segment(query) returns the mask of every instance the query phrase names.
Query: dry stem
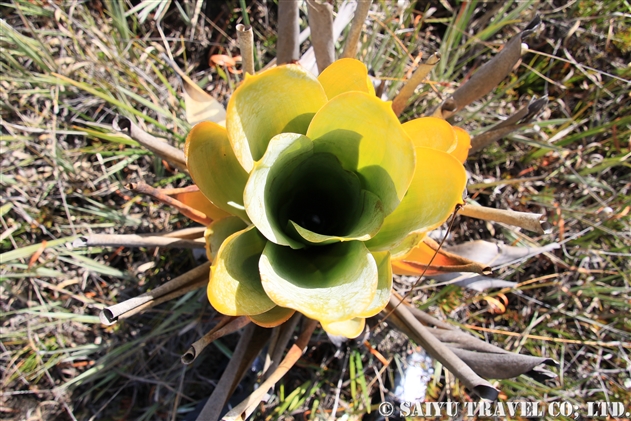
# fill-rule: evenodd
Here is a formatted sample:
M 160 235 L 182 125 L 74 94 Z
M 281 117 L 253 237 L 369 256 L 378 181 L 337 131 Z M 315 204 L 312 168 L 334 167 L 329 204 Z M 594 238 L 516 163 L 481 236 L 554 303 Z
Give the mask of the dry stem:
M 349 33 L 345 45 L 344 50 L 342 54 L 342 58 L 356 58 L 357 52 L 357 48 L 362 29 L 369 12 L 372 0 L 359 0 L 357 6 Z
M 214 390 L 204 407 L 198 416 L 196 421 L 216 421 L 230 396 L 234 391 L 246 370 L 250 368 L 255 359 L 265 345 L 270 335 L 271 329 L 267 329 L 259 327 L 254 324 L 248 324 L 244 330 L 231 359 L 228 364 Z
M 335 55 L 333 31 L 333 7 L 329 4 L 321 2 L 317 0 L 307 0 L 307 4 L 309 25 L 312 29 L 311 34 L 311 38 L 316 59 L 317 66 L 320 73 L 327 67 L 335 61 Z
M 129 318 L 139 313 L 155 306 L 179 297 L 187 293 L 201 288 L 206 286 L 209 280 L 208 275 L 202 275 L 195 281 L 193 283 L 180 288 L 170 293 L 163 295 L 157 299 L 153 299 L 125 313 L 121 314 L 117 320 Z M 102 316 L 100 321 L 103 321 Z
M 292 346 L 278 368 L 246 399 L 224 416 L 223 420 L 244 420 L 248 418 L 256 408 L 268 391 L 272 387 L 289 371 L 302 355 L 304 349 L 307 345 L 310 338 L 317 324 L 317 321 L 304 318 L 306 322 L 303 327 L 303 330 L 297 340 Z
M 253 40 L 253 31 L 251 26 L 246 26 L 242 24 L 238 24 L 236 27 L 237 31 L 237 35 L 238 43 L 243 62 L 243 67 L 246 73 L 253 75 L 255 71 L 254 69 Z
M 176 167 L 182 171 L 188 173 L 186 166 L 186 159 L 183 151 L 170 145 L 165 141 L 159 139 L 147 133 L 135 124 L 129 118 L 118 116 L 113 123 L 113 129 L 124 132 L 143 146 L 171 163 Z
M 519 227 L 541 234 L 546 234 L 541 223 L 543 214 L 531 213 L 491 208 L 475 205 L 468 204 L 463 206 L 459 213 L 462 215 L 478 219 L 503 223 Z
M 150 292 L 142 294 L 138 296 L 112 306 L 104 308 L 101 312 L 99 316 L 103 324 L 110 325 L 116 322 L 121 315 L 147 303 L 179 289 L 193 283 L 204 276 L 208 277 L 210 269 L 210 261 L 203 264 L 156 288 Z
M 187 248 L 192 249 L 205 247 L 205 241 L 196 241 L 177 238 L 172 238 L 161 236 L 122 235 L 112 234 L 93 234 L 86 236 L 81 236 L 72 243 L 73 247 L 107 246 L 116 247 L 124 246 L 125 247 L 151 247 L 174 248 Z
M 226 335 L 233 333 L 242 328 L 250 323 L 249 319 L 245 316 L 234 318 L 224 325 L 222 324 L 215 327 L 208 332 L 201 338 L 191 345 L 191 347 L 182 355 L 181 360 L 183 364 L 188 365 L 194 362 L 196 359 L 206 347 L 214 341 Z
M 441 56 L 439 53 L 435 53 L 429 57 L 427 61 L 419 66 L 408 80 L 395 98 L 392 103 L 392 108 L 396 115 L 399 116 L 405 108 L 409 100 L 414 93 L 417 86 L 424 80 L 434 67 L 440 60 Z
M 202 212 L 195 209 L 171 197 L 166 195 L 160 190 L 143 183 L 136 184 L 132 183 L 125 187 L 139 193 L 147 194 L 155 198 L 161 202 L 173 207 L 188 218 L 207 226 L 211 224 L 213 220 Z
M 278 19 L 277 58 L 276 62 L 279 65 L 299 60 L 299 6 L 300 2 L 292 0 L 280 0 L 278 3 Z

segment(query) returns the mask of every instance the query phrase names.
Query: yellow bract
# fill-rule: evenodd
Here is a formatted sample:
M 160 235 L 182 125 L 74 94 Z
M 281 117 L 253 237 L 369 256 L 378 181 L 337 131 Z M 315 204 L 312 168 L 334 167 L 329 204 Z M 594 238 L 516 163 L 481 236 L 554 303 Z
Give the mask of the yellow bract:
M 312 117 L 328 100 L 323 88 L 316 78 L 298 65 L 289 64 L 271 69 L 258 75 L 248 76 L 239 88 L 234 93 L 228 103 L 226 125 L 230 142 L 239 161 L 247 172 L 251 171 L 255 162 L 263 156 L 272 137 L 281 133 L 294 133 L 305 134 Z
M 329 100 L 342 93 L 353 91 L 357 91 L 364 92 L 372 96 L 376 95 L 373 85 L 368 76 L 367 66 L 355 59 L 346 58 L 337 60 L 329 66 L 318 76 L 318 80 L 322 85 Z

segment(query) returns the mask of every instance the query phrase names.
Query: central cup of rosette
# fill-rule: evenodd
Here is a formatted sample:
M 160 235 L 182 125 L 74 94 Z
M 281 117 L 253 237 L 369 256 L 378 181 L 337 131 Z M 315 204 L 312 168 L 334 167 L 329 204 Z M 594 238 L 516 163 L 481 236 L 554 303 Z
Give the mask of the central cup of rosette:
M 255 164 L 245 188 L 244 197 L 246 211 L 254 224 L 267 239 L 279 245 L 289 246 L 294 249 L 354 240 L 366 241 L 376 235 L 383 222 L 384 216 L 382 204 L 376 195 L 362 188 L 362 184 L 356 173 L 344 169 L 336 156 L 330 153 L 314 153 L 312 140 L 303 135 L 283 132 L 272 139 L 263 158 Z

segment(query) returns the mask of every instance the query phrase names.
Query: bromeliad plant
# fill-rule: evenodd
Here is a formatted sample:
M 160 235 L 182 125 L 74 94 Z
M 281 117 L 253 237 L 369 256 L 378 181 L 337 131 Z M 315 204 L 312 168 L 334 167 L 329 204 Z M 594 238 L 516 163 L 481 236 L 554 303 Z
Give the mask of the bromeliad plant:
M 363 331 L 366 317 L 377 315 L 388 303 L 392 286 L 391 254 L 412 234 L 414 238 L 402 247 L 413 246 L 423 234 L 443 223 L 461 201 L 467 178 L 462 163 L 452 155 L 469 146 L 457 148 L 458 138 L 450 123 L 435 117 L 424 117 L 401 124 L 389 103 L 376 97 L 364 64 L 348 57 L 334 62 L 317 78 L 297 64 L 286 64 L 247 78 L 234 92 L 227 107 L 226 128 L 211 122 L 199 122 L 190 132 L 185 146 L 186 161 L 191 177 L 205 197 L 218 207 L 234 216 L 215 221 L 209 226 L 206 237 L 213 261 L 208 289 L 208 300 L 218 312 L 231 316 L 248 316 L 253 322 L 268 327 L 283 323 L 296 311 L 319 322 L 328 333 L 353 338 Z
M 298 62 L 298 2 L 279 2 L 279 39 L 277 64 L 255 74 L 252 56 L 252 28 L 236 27 L 247 77 L 234 91 L 226 108 L 198 87 L 173 64 L 182 78 L 189 122 L 196 123 L 187 136 L 184 153 L 148 135 L 127 119 L 118 119 L 116 126 L 191 177 L 196 185 L 174 191 L 159 191 L 143 184 L 129 187 L 171 205 L 204 226 L 157 237 L 128 236 L 124 240 L 95 235 L 82 238 L 76 245 L 121 245 L 205 248 L 210 261 L 150 292 L 103 310 L 102 321 L 107 324 L 206 285 L 210 304 L 225 317 L 181 358 L 189 365 L 211 341 L 246 326 L 231 361 L 198 419 L 216 419 L 247 368 L 272 336 L 267 352 L 270 363 L 265 369 L 267 380 L 245 401 L 226 416 L 238 419 L 251 415 L 266 392 L 296 363 L 318 322 L 328 334 L 353 338 L 363 333 L 367 319 L 380 313 L 462 380 L 468 388 L 482 397 L 495 399 L 499 392 L 483 378 L 508 378 L 524 373 L 540 377 L 549 374 L 534 367 L 552 360 L 510 353 L 458 330 L 418 310 L 393 291 L 393 274 L 426 275 L 453 272 L 487 273 L 487 262 L 478 263 L 443 249 L 426 235 L 462 207 L 467 175 L 463 166 L 470 150 L 475 151 L 526 123 L 546 104 L 539 100 L 475 138 L 444 120 L 492 90 L 509 73 L 520 56 L 522 38 L 535 30 L 537 18 L 428 116 L 401 123 L 399 117 L 417 87 L 441 59 L 437 53 L 416 69 L 392 103 L 377 96 L 365 65 L 355 59 L 358 40 L 371 2 L 358 2 L 342 59 L 335 60 L 331 5 L 307 1 L 316 61 L 309 63 L 309 52 Z M 472 217 L 505 222 L 538 231 L 540 216 L 465 205 L 459 213 Z M 306 316 L 296 344 L 282 357 L 301 316 Z M 350 16 L 340 9 L 338 19 Z

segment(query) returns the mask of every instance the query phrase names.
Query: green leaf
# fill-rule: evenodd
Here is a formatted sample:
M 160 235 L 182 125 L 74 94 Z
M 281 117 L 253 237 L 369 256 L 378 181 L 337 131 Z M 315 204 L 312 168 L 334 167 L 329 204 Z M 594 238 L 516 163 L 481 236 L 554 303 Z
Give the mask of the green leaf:
M 270 310 L 266 312 L 261 314 L 248 316 L 252 322 L 262 327 L 269 328 L 278 326 L 283 323 L 287 321 L 295 312 L 295 310 L 279 306 L 275 306 Z
M 267 241 L 253 225 L 228 237 L 221 246 L 211 268 L 210 280 L 208 286 L 208 297 L 211 304 L 216 310 L 225 315 L 235 316 L 260 314 L 270 310 L 276 305 L 266 294 L 261 284 L 261 278 L 259 274 L 259 259 Z
M 374 252 L 372 255 L 376 262 L 378 269 L 378 281 L 377 290 L 372 302 L 368 307 L 361 312 L 360 317 L 371 317 L 377 314 L 386 307 L 389 301 L 393 283 L 393 278 L 391 260 L 391 256 L 389 252 Z
M 248 175 L 243 169 L 237 160 L 228 140 L 227 133 L 224 128 L 214 123 L 205 121 L 198 124 L 192 129 L 187 138 L 185 146 L 186 163 L 192 178 L 201 191 L 214 205 L 231 214 L 236 215 L 249 223 L 249 219 L 243 207 L 243 194 Z
M 278 202 L 277 190 L 272 187 L 282 184 L 280 180 L 291 175 L 297 166 L 312 154 L 313 146 L 311 141 L 303 135 L 291 133 L 283 133 L 272 138 L 265 154 L 260 161 L 256 162 L 245 187 L 244 196 L 245 208 L 251 220 L 262 234 L 270 241 L 280 245 L 289 246 L 300 249 L 304 245 L 290 237 L 283 231 L 284 225 L 280 223 L 275 206 Z
M 246 228 L 247 224 L 241 219 L 235 216 L 231 216 L 214 221 L 209 225 L 205 231 L 204 235 L 210 256 L 216 256 L 221 246 L 226 239 L 233 234 Z
M 296 310 L 310 318 L 326 323 L 348 320 L 357 316 L 371 304 L 374 298 L 378 283 L 378 269 L 375 260 L 361 241 L 351 241 L 306 249 L 294 250 L 268 241 L 260 260 L 259 266 L 263 288 L 269 297 L 278 305 Z
M 42 244 L 36 244 L 13 250 L 0 254 L 0 264 L 5 264 L 11 261 L 22 258 L 30 257 L 34 253 L 39 250 Z M 48 249 L 74 241 L 79 236 L 72 236 L 61 238 L 56 240 L 48 241 L 46 247 Z
M 315 77 L 298 65 L 289 64 L 271 69 L 254 76 L 246 75 L 246 79 L 233 94 L 228 104 L 226 125 L 231 143 L 237 158 L 245 170 L 251 172 L 254 162 L 262 158 L 272 138 L 281 133 L 296 133 L 305 134 L 312 117 L 328 101 L 324 90 Z
M 363 188 L 375 194 L 381 200 L 386 215 L 392 212 L 403 198 L 410 184 L 414 172 L 415 162 L 413 145 L 409 137 L 402 128 L 389 103 L 362 92 L 352 91 L 336 96 L 317 112 L 310 124 L 307 135 L 314 143 L 314 151 L 318 153 L 331 153 L 339 159 L 344 169 L 355 172 L 359 175 Z
M 365 244 L 373 251 L 380 251 L 389 250 L 405 239 L 407 235 L 413 231 L 428 231 L 442 224 L 455 209 L 456 204 L 462 203 L 462 194 L 466 185 L 466 173 L 462 164 L 454 157 L 444 152 L 429 148 L 415 147 L 417 163 L 412 183 L 404 199 L 394 212 L 387 216 L 382 227 L 377 235 Z
M 343 336 L 349 338 L 355 338 L 360 335 L 363 331 L 366 323 L 365 318 L 354 318 L 349 320 L 326 323 L 325 322 L 321 323 L 324 330 L 328 333 L 332 335 Z

